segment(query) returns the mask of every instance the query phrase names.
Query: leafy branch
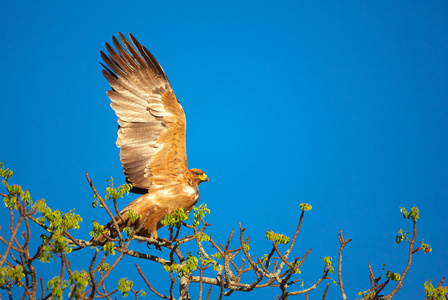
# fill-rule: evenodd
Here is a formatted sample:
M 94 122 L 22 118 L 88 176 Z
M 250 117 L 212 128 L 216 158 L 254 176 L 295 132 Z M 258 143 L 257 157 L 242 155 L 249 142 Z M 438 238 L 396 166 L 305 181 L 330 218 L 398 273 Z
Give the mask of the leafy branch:
M 140 262 L 135 264 L 136 270 L 150 292 L 163 299 L 192 299 L 189 287 L 193 284 L 199 286 L 198 299 L 209 299 L 215 294 L 219 300 L 236 292 L 248 292 L 269 287 L 277 288 L 277 299 L 287 299 L 292 296 L 307 295 L 324 282 L 328 282 L 321 299 L 325 299 L 331 282 L 339 286 L 342 299 L 347 299 L 342 276 L 342 266 L 343 248 L 352 241 L 343 237 L 342 230 L 339 234 L 338 278 L 332 279 L 335 267 L 331 256 L 324 257 L 320 275 L 307 287 L 303 282 L 301 268 L 310 254 L 311 248 L 300 256 L 292 256 L 294 248 L 306 214 L 310 213 L 312 205 L 301 203 L 297 226 L 292 237 L 268 229 L 265 235 L 267 242 L 265 251 L 254 249 L 262 255 L 254 256 L 250 244 L 250 237 L 246 235 L 246 230 L 239 222 L 239 233 L 232 229 L 227 240 L 223 242 L 216 241 L 208 230 L 211 225 L 203 219 L 211 212 L 204 203 L 188 212 L 179 209 L 165 217 L 162 222 L 169 229 L 169 238 L 156 240 L 135 235 L 139 228 L 125 228 L 121 233 L 115 221 L 113 229 L 117 231 L 117 238 L 109 238 L 110 232 L 94 220 L 90 236 L 106 235 L 108 240 L 104 245 L 74 237 L 83 220 L 73 209 L 66 213 L 48 208 L 44 199 L 33 201 L 29 192 L 16 185 L 9 185 L 9 179 L 14 174 L 0 163 L 0 175 L 6 193 L 0 193 L 10 216 L 9 234 L 1 233 L 0 241 L 3 246 L 0 250 L 0 288 L 6 291 L 11 300 L 15 293 L 21 293 L 22 298 L 62 299 L 65 294 L 71 299 L 111 298 L 115 295 L 139 297 L 144 297 L 147 293 L 142 289 L 134 290 L 134 281 L 125 277 L 114 284 L 109 279 L 125 256 L 139 258 Z M 416 248 L 418 209 L 413 207 L 410 212 L 401 207 L 402 216 L 413 223 L 412 235 L 400 228 L 396 239 L 396 243 L 408 242 L 407 265 L 400 274 L 387 270 L 383 282 L 380 277 L 375 277 L 369 264 L 370 289 L 359 294 L 364 299 L 390 299 L 399 292 L 412 262 L 413 255 L 420 251 L 427 253 L 433 249 L 422 241 Z M 109 179 L 105 196 L 100 196 L 87 173 L 87 179 L 94 195 L 93 207 L 105 210 L 112 220 L 120 217 L 117 200 L 127 195 L 132 187 L 126 184 L 115 188 L 113 179 Z M 140 266 L 146 261 L 160 266 L 166 273 L 171 287 L 163 293 L 150 283 L 149 277 Z M 448 288 L 442 286 L 443 279 L 435 289 L 429 280 L 424 285 L 428 299 L 445 300 Z M 85 257 L 91 247 L 95 249 L 87 268 L 73 268 L 71 258 L 74 252 L 83 251 Z M 60 266 L 52 278 L 45 283 L 36 265 L 36 260 Z M 133 249 L 134 240 L 152 245 L 162 251 L 156 255 Z M 397 282 L 391 293 L 381 296 L 383 289 L 393 282 Z M 39 228 L 42 232 L 37 247 L 31 238 Z M 142 218 L 141 227 L 148 216 L 141 216 L 130 212 L 130 218 Z M 156 267 L 145 266 L 145 270 Z M 193 245 L 197 251 L 190 251 Z M 113 209 L 108 208 L 111 202 Z M 33 228 L 30 224 L 39 225 Z

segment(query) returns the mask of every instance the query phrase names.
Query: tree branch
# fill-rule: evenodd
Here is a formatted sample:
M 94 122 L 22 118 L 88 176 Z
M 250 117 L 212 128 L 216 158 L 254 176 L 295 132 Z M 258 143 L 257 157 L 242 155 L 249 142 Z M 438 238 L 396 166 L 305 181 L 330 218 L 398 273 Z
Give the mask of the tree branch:
M 340 288 L 341 295 L 343 300 L 346 300 L 347 298 L 344 290 L 344 286 L 342 278 L 342 261 L 343 261 L 342 257 L 342 253 L 345 246 L 347 244 L 352 241 L 349 239 L 344 240 L 342 232 L 342 230 L 340 230 L 339 236 L 340 246 L 339 250 L 338 271 L 338 276 Z

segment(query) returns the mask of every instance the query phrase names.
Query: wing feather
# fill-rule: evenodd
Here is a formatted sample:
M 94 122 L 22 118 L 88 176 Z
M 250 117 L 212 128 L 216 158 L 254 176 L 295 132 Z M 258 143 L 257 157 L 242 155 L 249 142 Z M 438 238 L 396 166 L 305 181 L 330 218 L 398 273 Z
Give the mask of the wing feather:
M 112 37 L 113 43 L 119 54 L 122 58 L 127 64 L 129 66 L 134 70 L 136 70 L 140 67 L 138 65 L 126 51 L 117 39 L 116 40 L 115 36 Z
M 106 48 L 109 55 L 101 51 L 101 56 L 105 63 L 103 73 L 112 88 L 107 94 L 111 101 L 111 106 L 118 117 L 119 128 L 118 132 L 117 145 L 120 149 L 120 157 L 127 180 L 138 190 L 148 190 L 188 180 L 188 168 L 186 158 L 185 136 L 186 124 L 184 111 L 174 95 L 170 84 L 162 68 L 153 55 L 130 34 L 131 44 L 122 33 L 118 33 L 122 44 L 114 36 L 112 39 L 115 49 L 106 42 Z
M 131 55 L 132 59 L 139 65 L 139 68 L 144 67 L 142 66 L 146 65 L 143 59 L 138 52 L 126 38 L 120 31 L 119 34 L 120 39 L 130 55 Z

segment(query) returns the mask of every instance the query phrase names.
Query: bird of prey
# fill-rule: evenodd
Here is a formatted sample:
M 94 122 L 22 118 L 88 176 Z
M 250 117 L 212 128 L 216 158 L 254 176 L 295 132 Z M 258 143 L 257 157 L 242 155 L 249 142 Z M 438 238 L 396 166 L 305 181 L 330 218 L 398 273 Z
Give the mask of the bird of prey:
M 140 228 L 135 234 L 140 236 L 157 238 L 157 230 L 162 227 L 160 221 L 168 214 L 181 207 L 184 211 L 190 211 L 199 199 L 198 184 L 209 180 L 208 176 L 200 169 L 188 169 L 186 153 L 186 119 L 183 109 L 175 95 L 165 73 L 155 57 L 130 34 L 131 44 L 122 33 L 118 33 L 122 44 L 113 36 L 112 40 L 116 50 L 106 42 L 106 47 L 108 55 L 101 51 L 101 55 L 106 65 L 102 64 L 104 68 L 102 72 L 112 89 L 106 93 L 111 100 L 111 106 L 118 117 L 119 128 L 116 145 L 120 148 L 120 157 L 127 182 L 131 183 L 133 187 L 132 192 L 143 195 L 132 202 L 121 211 L 121 218 L 115 218 L 121 230 L 125 227 Z M 128 217 L 128 213 L 131 209 L 142 217 L 136 221 L 131 221 Z M 111 222 L 104 227 L 109 229 L 113 238 L 117 235 Z M 101 242 L 107 240 L 103 235 L 94 240 Z

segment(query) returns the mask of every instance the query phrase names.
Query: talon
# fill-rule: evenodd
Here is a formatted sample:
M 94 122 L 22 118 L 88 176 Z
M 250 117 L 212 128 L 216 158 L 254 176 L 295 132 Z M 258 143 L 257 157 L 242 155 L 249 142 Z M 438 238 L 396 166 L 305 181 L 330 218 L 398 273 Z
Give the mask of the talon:
M 157 244 L 149 242 L 147 242 L 146 245 L 148 249 L 153 249 L 149 246 L 152 245 L 154 245 L 155 248 L 161 252 L 162 252 L 162 248 Z M 157 240 L 159 241 L 163 241 L 163 240 L 158 238 Z

